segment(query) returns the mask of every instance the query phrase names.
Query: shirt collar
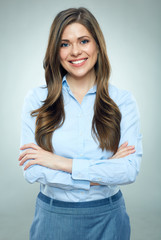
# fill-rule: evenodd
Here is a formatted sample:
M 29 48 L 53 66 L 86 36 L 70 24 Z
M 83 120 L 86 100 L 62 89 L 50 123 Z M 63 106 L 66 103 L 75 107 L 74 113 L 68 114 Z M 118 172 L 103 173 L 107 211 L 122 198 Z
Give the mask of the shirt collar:
M 67 82 L 66 75 L 65 75 L 62 80 L 62 86 L 66 88 L 69 88 L 69 86 Z
M 62 86 L 69 90 L 70 90 L 70 88 L 66 78 L 66 75 L 65 75 L 62 80 Z M 96 93 L 97 89 L 97 85 L 96 84 L 90 89 L 89 89 L 88 93 Z

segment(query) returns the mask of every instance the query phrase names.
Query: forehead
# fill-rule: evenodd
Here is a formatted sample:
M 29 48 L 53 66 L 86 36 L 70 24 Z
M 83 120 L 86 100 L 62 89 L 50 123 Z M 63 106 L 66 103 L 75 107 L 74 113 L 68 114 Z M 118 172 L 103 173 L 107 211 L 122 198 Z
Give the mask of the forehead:
M 67 25 L 64 30 L 62 34 L 62 39 L 69 39 L 74 37 L 76 38 L 80 38 L 82 36 L 87 36 L 92 37 L 92 36 L 85 26 L 79 23 L 73 23 L 68 25 Z

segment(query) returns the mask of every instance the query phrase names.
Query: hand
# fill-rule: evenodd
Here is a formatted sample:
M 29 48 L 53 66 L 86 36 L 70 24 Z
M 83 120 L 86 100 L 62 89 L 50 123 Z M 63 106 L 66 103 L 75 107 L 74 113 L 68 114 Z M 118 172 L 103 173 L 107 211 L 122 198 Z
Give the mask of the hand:
M 130 146 L 126 146 L 128 145 L 128 142 L 123 143 L 120 147 L 119 147 L 117 151 L 110 159 L 121 158 L 125 157 L 135 152 L 136 150 L 135 151 L 135 147 L 134 145 Z
M 101 184 L 98 183 L 90 182 L 90 186 L 99 186 Z
M 25 151 L 21 153 L 18 160 L 21 161 L 20 164 L 21 167 L 27 160 L 29 160 L 24 169 L 25 170 L 32 165 L 42 165 L 42 166 L 50 168 L 50 169 L 59 170 L 71 173 L 72 171 L 72 159 L 63 157 L 52 153 L 43 149 L 37 145 L 33 143 L 28 143 L 30 144 L 26 144 L 21 147 L 20 150 L 25 150 Z
M 46 151 L 37 145 L 33 143 L 28 143 L 30 144 L 26 144 L 21 147 L 20 150 L 25 150 L 20 155 L 18 160 L 21 161 L 19 165 L 21 166 L 28 160 L 29 160 L 24 169 L 25 170 L 32 165 L 38 164 L 46 167 L 54 169 L 56 168 L 55 163 L 56 155 L 50 152 Z
M 136 150 L 135 151 L 135 146 L 127 146 L 128 144 L 128 142 L 123 143 L 120 147 L 119 147 L 117 151 L 110 159 L 121 158 L 125 157 L 135 152 Z M 99 185 L 101 184 L 91 182 L 90 185 L 93 186 Z

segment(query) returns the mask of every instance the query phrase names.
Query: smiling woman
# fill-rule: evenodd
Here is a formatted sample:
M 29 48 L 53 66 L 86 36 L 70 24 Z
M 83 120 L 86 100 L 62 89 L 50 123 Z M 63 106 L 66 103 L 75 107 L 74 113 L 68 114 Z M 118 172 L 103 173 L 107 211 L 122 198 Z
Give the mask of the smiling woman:
M 44 60 L 44 64 L 46 84 L 45 86 L 35 88 L 26 96 L 22 113 L 21 152 L 19 157 L 20 165 L 24 167 L 24 177 L 30 183 L 39 182 L 41 186 L 37 199 L 35 215 L 30 231 L 30 240 L 69 240 L 73 239 L 82 240 L 112 240 L 116 239 L 125 240 L 130 240 L 130 224 L 122 194 L 118 185 L 127 184 L 134 182 L 139 171 L 142 152 L 142 148 L 138 108 L 134 97 L 127 90 L 121 90 L 109 83 L 110 67 L 103 35 L 98 23 L 94 16 L 86 8 L 70 8 L 59 13 L 55 18 L 51 27 L 47 49 Z

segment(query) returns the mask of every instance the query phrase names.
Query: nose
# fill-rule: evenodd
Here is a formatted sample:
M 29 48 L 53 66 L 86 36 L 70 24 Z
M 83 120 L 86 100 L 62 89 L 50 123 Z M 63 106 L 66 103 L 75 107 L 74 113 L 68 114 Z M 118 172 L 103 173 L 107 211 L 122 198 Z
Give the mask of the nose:
M 79 48 L 81 47 L 77 45 L 79 44 L 73 44 L 71 51 L 71 55 L 73 56 L 77 56 L 81 54 L 82 52 L 81 48 Z

